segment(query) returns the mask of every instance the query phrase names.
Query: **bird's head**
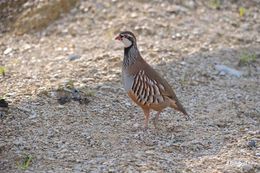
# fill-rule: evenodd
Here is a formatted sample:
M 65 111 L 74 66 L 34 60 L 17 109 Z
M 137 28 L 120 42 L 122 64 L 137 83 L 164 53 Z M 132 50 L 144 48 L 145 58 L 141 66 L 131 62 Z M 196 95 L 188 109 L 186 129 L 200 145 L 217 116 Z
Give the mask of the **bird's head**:
M 136 38 L 132 32 L 128 31 L 123 31 L 125 32 L 121 32 L 115 39 L 121 41 L 124 45 L 125 48 L 131 47 L 132 45 L 136 44 Z

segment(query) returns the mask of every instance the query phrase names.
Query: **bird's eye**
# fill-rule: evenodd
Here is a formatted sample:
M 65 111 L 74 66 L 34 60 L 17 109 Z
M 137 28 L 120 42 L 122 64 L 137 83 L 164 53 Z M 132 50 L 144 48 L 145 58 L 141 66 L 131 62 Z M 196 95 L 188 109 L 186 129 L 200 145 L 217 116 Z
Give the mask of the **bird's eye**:
M 133 40 L 134 39 L 133 36 L 128 34 L 127 37 L 128 38 Z

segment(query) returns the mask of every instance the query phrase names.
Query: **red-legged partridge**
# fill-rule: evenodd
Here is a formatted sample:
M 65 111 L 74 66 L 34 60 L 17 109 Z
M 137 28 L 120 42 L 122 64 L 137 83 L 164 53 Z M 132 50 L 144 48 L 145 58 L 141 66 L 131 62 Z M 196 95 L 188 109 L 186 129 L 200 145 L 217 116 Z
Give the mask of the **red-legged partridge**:
M 164 108 L 169 107 L 173 108 L 181 112 L 188 118 L 190 118 L 184 108 L 178 100 L 173 90 L 166 80 L 161 77 L 142 57 L 137 47 L 136 38 L 133 33 L 129 31 L 125 31 L 120 33 L 115 39 L 121 41 L 124 45 L 124 56 L 122 68 L 122 72 L 123 84 L 126 91 L 129 97 L 138 105 L 142 108 L 145 116 L 145 128 L 147 128 L 149 118 L 150 110 L 158 111 L 154 120 L 154 125 L 157 129 L 157 123 L 160 113 Z

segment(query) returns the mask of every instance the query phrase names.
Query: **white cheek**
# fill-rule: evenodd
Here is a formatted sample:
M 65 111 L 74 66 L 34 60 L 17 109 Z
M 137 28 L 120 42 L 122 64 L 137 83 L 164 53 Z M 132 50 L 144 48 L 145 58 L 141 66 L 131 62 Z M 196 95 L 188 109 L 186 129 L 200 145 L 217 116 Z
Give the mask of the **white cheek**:
M 125 38 L 122 38 L 122 42 L 123 42 L 125 47 L 128 47 L 132 45 L 132 42 Z

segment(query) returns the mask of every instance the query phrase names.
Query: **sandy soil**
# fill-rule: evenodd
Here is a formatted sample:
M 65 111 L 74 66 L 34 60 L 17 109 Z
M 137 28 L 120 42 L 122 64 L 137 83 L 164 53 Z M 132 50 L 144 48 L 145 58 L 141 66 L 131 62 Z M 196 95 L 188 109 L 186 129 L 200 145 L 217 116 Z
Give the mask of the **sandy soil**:
M 219 9 L 215 9 L 209 4 L 198 1 L 187 1 L 172 3 L 165 1 L 139 1 L 127 2 L 98 0 L 88 2 L 83 0 L 67 14 L 41 31 L 17 36 L 11 33 L 2 33 L 0 39 L 0 66 L 6 67 L 6 77 L 0 77 L 0 93 L 9 103 L 9 110 L 0 120 L 0 172 L 167 172 L 221 172 L 230 173 L 241 172 L 252 173 L 260 171 L 260 152 L 259 148 L 260 134 L 260 91 L 259 87 L 260 55 L 260 1 L 239 1 L 233 2 L 223 1 Z M 148 131 L 143 131 L 143 113 L 126 95 L 121 84 L 121 64 L 123 53 L 122 45 L 113 40 L 118 32 L 128 29 L 134 32 L 137 36 L 139 48 L 144 58 L 167 79 L 175 89 L 177 95 L 187 110 L 194 118 L 188 122 L 178 113 L 170 109 L 165 110 L 159 120 L 159 130 L 155 131 L 151 122 Z M 74 100 L 61 106 L 54 96 L 56 89 L 68 81 L 73 81 L 77 89 L 87 88 L 95 93 L 89 97 L 89 104 L 80 104 Z M 222 64 L 240 71 L 244 74 L 239 78 L 226 74 L 220 73 L 214 68 L 214 64 Z M 254 60 L 246 65 L 238 65 L 241 59 L 254 56 Z M 239 15 L 239 7 L 243 7 L 247 10 L 243 16 Z M 22 163 L 28 161 L 28 167 Z

